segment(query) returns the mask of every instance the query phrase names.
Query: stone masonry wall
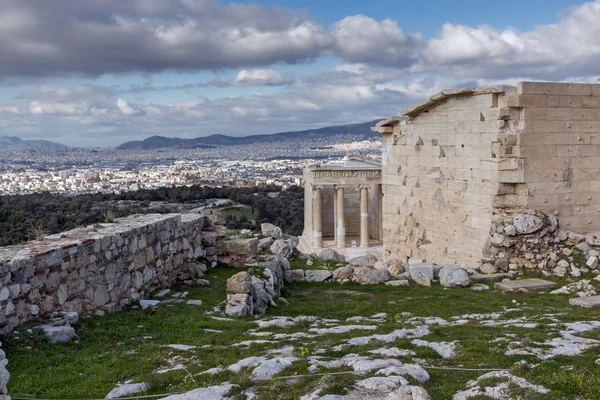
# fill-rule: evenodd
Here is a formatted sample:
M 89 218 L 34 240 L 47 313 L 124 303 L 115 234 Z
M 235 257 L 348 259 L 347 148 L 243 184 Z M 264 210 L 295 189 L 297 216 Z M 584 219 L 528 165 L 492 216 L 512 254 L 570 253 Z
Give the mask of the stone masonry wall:
M 499 159 L 493 150 L 503 134 L 498 128 L 509 111 L 506 107 L 507 97 L 504 93 L 484 93 L 454 97 L 418 115 L 405 123 L 395 126 L 393 134 L 384 134 L 382 177 L 383 201 L 383 230 L 386 258 L 415 257 L 442 264 L 476 264 L 481 257 L 481 250 L 490 233 L 495 196 L 499 190 Z
M 105 223 L 50 236 L 41 241 L 0 248 L 0 332 L 5 333 L 30 320 L 43 317 L 57 311 L 74 311 L 84 315 L 101 312 L 112 312 L 121 309 L 128 304 L 145 297 L 153 290 L 167 287 L 177 280 L 188 280 L 197 273 L 195 260 L 206 255 L 205 247 L 215 246 L 213 233 L 203 233 L 206 223 L 205 216 L 198 214 L 148 214 L 120 219 L 113 223 Z
M 555 83 L 539 82 L 519 82 L 517 89 L 517 94 L 509 98 L 509 108 L 519 111 L 516 122 L 510 121 L 506 129 L 517 134 L 512 141 L 516 144 L 512 149 L 514 160 L 522 165 L 521 188 L 517 194 L 516 205 L 526 203 L 524 208 L 539 210 L 560 219 L 563 229 L 582 234 L 600 231 L 600 137 L 600 84 Z

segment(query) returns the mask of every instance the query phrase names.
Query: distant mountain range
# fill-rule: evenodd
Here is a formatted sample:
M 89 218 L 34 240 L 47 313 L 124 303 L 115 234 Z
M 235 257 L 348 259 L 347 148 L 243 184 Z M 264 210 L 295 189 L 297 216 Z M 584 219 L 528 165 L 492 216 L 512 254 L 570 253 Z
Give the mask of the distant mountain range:
M 237 145 L 261 143 L 302 138 L 324 138 L 342 134 L 355 134 L 362 135 L 366 138 L 368 138 L 380 135 L 370 130 L 378 120 L 368 122 L 348 125 L 334 126 L 301 131 L 284 132 L 272 134 L 253 135 L 242 137 L 236 137 L 218 134 L 192 139 L 185 139 L 175 137 L 171 138 L 160 136 L 153 136 L 141 141 L 132 141 L 121 144 L 117 149 L 124 150 L 136 150 L 143 149 L 147 150 L 163 148 L 208 148 L 216 146 L 222 146 Z
M 283 140 L 325 138 L 337 135 L 345 135 L 349 134 L 362 135 L 365 139 L 380 135 L 370 130 L 379 120 L 375 120 L 364 123 L 326 127 L 315 129 L 300 131 L 283 132 L 272 134 L 266 134 L 237 137 L 218 134 L 192 139 L 186 139 L 174 137 L 153 136 L 143 140 L 126 142 L 116 148 L 122 150 L 149 150 L 165 148 L 211 148 L 217 146 L 224 146 L 263 143 Z M 21 150 L 44 150 L 63 151 L 69 149 L 69 146 L 45 140 L 24 140 L 14 136 L 0 136 L 0 149 Z
M 59 151 L 68 149 L 68 146 L 61 144 L 45 140 L 23 140 L 18 137 L 0 136 L 0 149 L 23 150 L 57 150 Z

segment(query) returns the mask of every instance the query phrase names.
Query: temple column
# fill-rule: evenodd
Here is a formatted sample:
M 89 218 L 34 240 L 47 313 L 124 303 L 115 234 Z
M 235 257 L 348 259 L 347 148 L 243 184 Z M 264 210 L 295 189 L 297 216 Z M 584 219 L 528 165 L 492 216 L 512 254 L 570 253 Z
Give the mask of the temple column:
M 313 188 L 313 246 L 314 250 L 322 248 L 322 234 L 321 205 L 321 194 L 322 186 L 316 184 Z
M 368 186 L 364 185 L 359 185 L 360 193 L 360 247 L 369 247 L 369 230 L 368 197 Z
M 337 248 L 345 248 L 346 246 L 345 224 L 344 205 L 344 187 L 339 185 L 338 184 L 335 188 L 337 192 Z

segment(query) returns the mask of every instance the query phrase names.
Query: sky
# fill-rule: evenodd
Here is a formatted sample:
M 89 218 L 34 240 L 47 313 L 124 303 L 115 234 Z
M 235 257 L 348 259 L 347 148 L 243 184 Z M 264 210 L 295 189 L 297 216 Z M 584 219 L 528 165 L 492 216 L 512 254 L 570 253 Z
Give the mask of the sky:
M 192 138 L 216 133 L 241 136 L 364 122 L 399 114 L 401 110 L 446 88 L 514 84 L 520 80 L 596 82 L 600 77 L 600 0 L 589 2 L 565 0 L 505 0 L 501 2 L 466 0 L 369 0 L 302 0 L 221 2 L 213 0 L 0 0 L 0 136 L 16 136 L 26 139 L 46 139 L 72 146 L 114 147 L 126 141 L 143 139 L 153 135 Z

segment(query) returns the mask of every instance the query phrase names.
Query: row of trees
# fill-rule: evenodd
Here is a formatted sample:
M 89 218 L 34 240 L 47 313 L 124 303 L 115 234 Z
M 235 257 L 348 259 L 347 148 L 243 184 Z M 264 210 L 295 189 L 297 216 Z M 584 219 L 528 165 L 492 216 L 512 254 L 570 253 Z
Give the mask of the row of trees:
M 46 234 L 56 233 L 78 227 L 106 221 L 109 208 L 112 218 L 143 212 L 152 201 L 161 201 L 171 203 L 198 203 L 215 198 L 228 198 L 238 203 L 254 207 L 257 215 L 255 226 L 247 217 L 243 222 L 240 218 L 228 220 L 228 225 L 233 228 L 239 227 L 254 228 L 262 222 L 270 222 L 281 227 L 285 232 L 296 235 L 301 234 L 303 222 L 303 196 L 302 189 L 295 187 L 274 197 L 268 196 L 268 192 L 279 192 L 280 188 L 275 186 L 259 188 L 237 188 L 233 187 L 219 188 L 204 186 L 169 187 L 116 194 L 92 194 L 72 196 L 57 195 L 46 192 L 27 195 L 0 196 L 0 246 L 12 245 L 38 238 Z M 109 205 L 120 200 L 133 201 L 115 208 Z

